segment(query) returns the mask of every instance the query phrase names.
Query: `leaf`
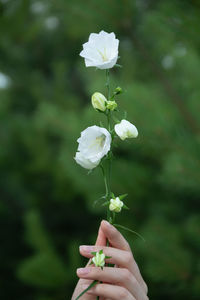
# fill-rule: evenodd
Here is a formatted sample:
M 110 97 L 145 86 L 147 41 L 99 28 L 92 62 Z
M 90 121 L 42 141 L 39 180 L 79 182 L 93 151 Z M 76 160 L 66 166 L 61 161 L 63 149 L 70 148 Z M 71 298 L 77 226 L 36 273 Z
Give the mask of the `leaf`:
M 105 259 L 109 259 L 113 257 L 110 256 L 105 256 Z
M 107 201 L 103 203 L 102 206 L 105 206 L 109 205 L 110 201 Z
M 122 65 L 118 64 L 115 64 L 115 67 L 120 68 L 122 68 Z
M 88 287 L 89 288 L 87 288 L 74 300 L 77 300 L 83 295 L 90 289 L 98 283 L 98 281 L 96 280 L 92 282 Z
M 95 256 L 97 252 L 91 252 L 91 254 Z
M 123 205 L 123 209 L 129 210 L 129 209 L 124 203 Z
M 113 224 L 115 227 L 123 229 L 137 235 L 139 237 L 143 240 L 144 243 L 145 241 L 145 239 L 138 233 L 126 227 L 119 224 Z
M 99 254 L 103 254 L 103 250 L 102 248 L 99 252 Z
M 128 196 L 127 192 L 126 194 L 121 195 L 120 194 L 119 199 L 122 200 L 126 197 Z

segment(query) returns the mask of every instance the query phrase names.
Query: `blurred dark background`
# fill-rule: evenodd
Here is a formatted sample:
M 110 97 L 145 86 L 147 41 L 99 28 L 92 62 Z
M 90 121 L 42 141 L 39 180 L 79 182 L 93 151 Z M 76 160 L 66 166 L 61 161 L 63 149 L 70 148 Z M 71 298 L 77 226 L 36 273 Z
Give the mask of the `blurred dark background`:
M 76 280 L 76 268 L 84 265 L 86 261 L 79 256 L 78 245 L 94 243 L 100 220 L 105 217 L 100 204 L 92 204 L 104 194 L 103 181 L 98 167 L 91 175 L 75 163 L 73 157 L 77 148 L 76 140 L 84 128 L 99 122 L 99 117 L 90 104 L 91 94 L 96 91 L 105 92 L 105 72 L 85 67 L 84 61 L 79 54 L 90 33 L 100 31 L 115 32 L 120 42 L 120 63 L 124 68 L 111 70 L 112 87 L 121 86 L 125 92 L 120 96 L 119 104 L 128 114 L 127 119 L 136 125 L 140 133 L 137 140 L 120 143 L 116 151 L 112 175 L 112 190 L 117 194 L 128 193 L 127 204 L 131 210 L 120 214 L 118 222 L 135 230 L 145 237 L 146 243 L 134 236 L 124 233 L 131 245 L 144 277 L 149 287 L 149 298 L 156 300 L 200 299 L 200 215 L 199 211 L 200 181 L 200 42 L 199 34 L 200 22 L 200 1 L 168 0 L 164 1 L 148 0 L 76 0 L 37 1 L 25 0 L 0 0 L 0 168 L 1 172 L 0 185 L 1 196 L 0 209 L 0 300 L 55 300 L 70 299 Z

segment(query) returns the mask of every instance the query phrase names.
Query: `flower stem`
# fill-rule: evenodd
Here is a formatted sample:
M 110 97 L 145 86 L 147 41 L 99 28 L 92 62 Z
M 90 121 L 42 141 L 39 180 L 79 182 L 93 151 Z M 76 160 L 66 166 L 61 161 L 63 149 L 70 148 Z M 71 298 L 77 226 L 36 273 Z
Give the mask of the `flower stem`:
M 106 83 L 108 95 L 108 101 L 110 97 L 110 80 L 109 73 L 109 69 L 106 69 Z

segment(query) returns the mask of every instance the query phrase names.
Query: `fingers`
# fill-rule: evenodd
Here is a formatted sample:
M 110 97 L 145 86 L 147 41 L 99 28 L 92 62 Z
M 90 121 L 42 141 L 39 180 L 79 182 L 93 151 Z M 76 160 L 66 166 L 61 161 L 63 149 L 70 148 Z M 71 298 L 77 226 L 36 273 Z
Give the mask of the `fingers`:
M 106 298 L 106 299 L 119 300 L 136 300 L 130 293 L 129 291 L 122 287 L 108 284 L 98 284 L 87 292 L 89 294 Z
M 93 280 L 96 280 L 121 286 L 128 290 L 136 299 L 141 300 L 146 300 L 148 299 L 144 291 L 141 287 L 136 279 L 131 272 L 127 269 L 123 268 L 120 268 L 104 267 L 102 271 L 100 268 L 94 267 L 89 267 L 85 268 L 82 268 L 77 270 L 77 275 L 81 278 Z
M 122 235 L 116 228 L 106 221 L 103 220 L 101 223 L 97 240 L 96 245 L 106 245 L 106 239 L 108 239 L 110 244 L 114 247 L 120 250 L 126 251 L 126 255 L 125 252 L 116 254 L 116 252 L 111 254 L 109 251 L 109 253 L 105 252 L 106 256 L 112 256 L 115 260 L 115 262 L 108 261 L 108 263 L 113 263 L 122 267 L 126 267 L 131 271 L 143 288 L 146 293 L 147 293 L 147 286 L 142 277 L 139 269 L 137 264 L 134 259 L 129 245 L 128 243 Z M 87 256 L 85 250 L 84 253 L 81 250 L 81 254 L 89 258 L 92 256 Z M 92 251 L 88 250 L 89 252 L 96 251 L 93 247 Z M 113 249 L 115 248 L 110 248 Z
M 100 225 L 97 238 L 95 245 L 100 246 L 98 245 L 102 246 L 106 246 L 106 237 L 102 229 L 102 226 Z
M 112 258 L 106 259 L 106 263 L 109 263 L 114 264 L 120 267 L 130 268 L 133 263 L 134 262 L 132 254 L 128 251 L 116 249 L 116 248 L 101 246 L 88 246 L 84 245 L 79 247 L 79 249 L 82 256 L 89 258 L 93 257 L 94 256 L 90 253 L 93 252 L 98 252 L 101 250 L 103 250 L 103 252 L 106 256 L 110 256 Z
M 118 230 L 108 222 L 104 220 L 103 220 L 100 227 L 102 230 L 105 236 L 109 241 L 110 245 L 111 243 L 112 247 L 114 247 L 118 249 L 130 251 L 130 247 L 128 243 Z

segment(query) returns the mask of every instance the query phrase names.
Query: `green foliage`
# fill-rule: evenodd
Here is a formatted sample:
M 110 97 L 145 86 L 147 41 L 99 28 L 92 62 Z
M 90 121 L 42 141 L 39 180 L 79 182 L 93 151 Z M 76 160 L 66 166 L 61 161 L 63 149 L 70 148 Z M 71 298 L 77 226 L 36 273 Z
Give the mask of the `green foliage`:
M 137 139 L 124 142 L 120 141 L 115 146 L 111 185 L 115 195 L 129 194 L 125 202 L 130 209 L 117 215 L 116 222 L 133 229 L 145 238 L 145 243 L 129 232 L 125 233 L 149 288 L 149 297 L 153 299 L 198 299 L 200 291 L 200 231 L 199 199 L 200 187 L 200 115 L 200 90 L 199 27 L 200 13 L 198 1 L 142 1 L 131 0 L 125 1 L 68 1 L 0 0 L 1 25 L 0 48 L 0 72 L 8 76 L 10 80 L 6 87 L 0 80 L 0 165 L 1 171 L 0 234 L 1 238 L 0 257 L 1 272 L 0 277 L 0 299 L 8 300 L 15 298 L 23 300 L 53 300 L 70 299 L 76 280 L 76 268 L 84 265 L 85 261 L 80 256 L 78 248 L 80 244 L 93 244 L 104 209 L 103 204 L 104 187 L 99 167 L 87 176 L 87 171 L 78 166 L 73 159 L 77 146 L 76 140 L 83 129 L 94 124 L 105 123 L 101 115 L 94 111 L 90 103 L 91 95 L 97 91 L 105 94 L 105 72 L 85 67 L 83 59 L 78 56 L 90 33 L 102 30 L 109 32 L 114 31 L 120 40 L 120 58 L 117 62 L 123 67 L 111 70 L 111 91 L 119 86 L 123 88 L 123 94 L 114 98 L 127 114 L 127 119 L 137 126 L 139 135 Z M 118 114 L 115 118 L 121 120 L 125 114 Z

